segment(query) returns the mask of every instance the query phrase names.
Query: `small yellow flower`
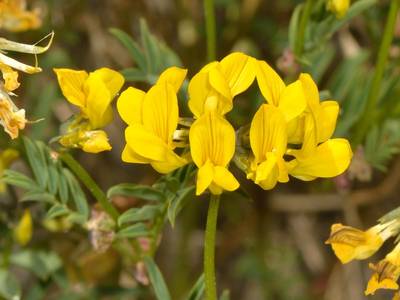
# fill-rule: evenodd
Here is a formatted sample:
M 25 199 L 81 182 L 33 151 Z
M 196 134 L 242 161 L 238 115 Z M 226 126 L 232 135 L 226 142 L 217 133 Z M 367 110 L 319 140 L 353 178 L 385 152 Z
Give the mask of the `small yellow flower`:
M 259 109 L 255 115 L 251 123 L 250 134 L 250 144 L 254 157 L 250 160 L 250 164 L 247 178 L 252 180 L 266 190 L 271 189 L 275 186 L 277 182 L 288 182 L 288 175 L 283 157 L 286 151 L 287 141 L 287 129 L 285 117 L 279 109 L 269 104 L 264 104 Z
M 31 214 L 29 209 L 26 209 L 22 217 L 17 225 L 14 230 L 14 234 L 15 240 L 22 246 L 26 246 L 24 245 L 28 244 L 32 237 L 32 235 L 33 227 Z
M 18 31 L 23 31 L 31 29 L 36 29 L 41 25 L 41 21 L 39 17 L 39 10 L 29 11 L 27 9 L 27 4 L 25 0 L 0 0 L 0 28 L 5 30 L 17 32 Z
M 13 149 L 10 148 L 5 150 L 0 153 L 0 177 L 2 176 L 4 172 L 12 163 L 14 161 L 19 157 L 19 152 Z M 5 183 L 0 181 L 0 193 L 4 193 L 5 191 L 6 186 Z
M 349 8 L 350 4 L 350 0 L 328 0 L 327 5 L 327 9 L 335 14 L 337 18 L 343 18 L 346 14 Z
M 384 241 L 396 233 L 396 229 L 398 226 L 397 222 L 390 222 L 383 224 L 379 224 L 365 231 L 360 230 L 349 226 L 345 226 L 341 224 L 333 224 L 331 228 L 331 233 L 329 238 L 326 242 L 326 244 L 330 244 L 336 256 L 340 259 L 342 263 L 347 263 L 355 259 L 360 260 L 365 259 L 373 255 L 382 245 Z
M 68 69 L 54 69 L 58 79 L 59 84 L 63 94 L 70 103 L 79 107 L 81 112 L 71 124 L 68 129 L 66 134 L 60 139 L 60 143 L 67 147 L 81 147 L 85 152 L 96 153 L 111 149 L 106 133 L 101 130 L 96 130 L 107 125 L 111 122 L 113 117 L 112 113 L 111 102 L 124 83 L 124 77 L 119 73 L 107 68 L 102 68 L 88 74 L 86 71 L 80 71 Z
M 247 90 L 254 80 L 255 76 L 255 59 L 242 53 L 236 52 L 227 56 L 219 62 L 211 62 L 201 69 L 191 80 L 188 87 L 189 95 L 188 105 L 193 114 L 198 118 L 205 112 L 209 110 L 216 110 L 219 114 L 224 115 L 232 109 L 233 105 L 233 98 L 237 95 Z
M 388 254 L 386 255 L 385 259 L 379 261 L 376 265 L 370 264 L 370 268 L 375 271 L 368 283 L 367 288 L 365 292 L 366 295 L 374 294 L 377 289 L 391 289 L 395 290 L 399 289 L 397 282 L 399 278 L 400 274 L 400 244 L 397 244 L 395 248 Z
M 289 143 L 302 143 L 301 150 L 288 150 L 287 154 L 294 156 L 296 158 L 287 164 L 289 174 L 302 180 L 312 180 L 318 177 L 328 178 L 337 176 L 344 172 L 349 166 L 352 156 L 352 152 L 348 140 L 341 138 L 330 139 L 335 129 L 339 107 L 336 101 L 325 101 L 320 104 L 318 88 L 309 74 L 300 74 L 300 80 L 306 99 L 307 107 L 303 114 L 292 120 L 288 125 L 290 133 Z M 293 124 L 298 128 L 293 130 Z
M 177 129 L 179 116 L 178 100 L 176 94 L 180 87 L 186 75 L 187 71 L 176 67 L 171 67 L 164 71 L 160 76 L 156 84 L 146 93 L 136 88 L 130 87 L 122 93 L 118 100 L 117 105 L 118 111 L 124 121 L 129 125 L 125 131 L 126 145 L 122 154 L 122 160 L 131 163 L 151 164 L 154 169 L 160 173 L 168 173 L 186 164 L 186 160 L 175 153 L 174 150 L 177 146 L 173 139 L 175 130 Z
M 19 130 L 23 130 L 27 122 L 25 115 L 25 109 L 18 109 L 7 94 L 0 89 L 0 123 L 4 128 L 5 132 L 13 139 L 17 138 L 19 134 Z
M 280 109 L 284 116 L 286 121 L 289 122 L 301 114 L 306 109 L 306 101 L 301 82 L 298 80 L 286 86 L 285 84 L 278 74 L 264 61 L 256 61 L 256 76 L 258 85 L 263 96 L 268 103 Z
M 221 116 L 215 111 L 209 111 L 196 120 L 190 128 L 189 137 L 192 159 L 198 168 L 196 194 L 199 195 L 209 188 L 211 193 L 216 195 L 221 194 L 223 190 L 232 191 L 238 188 L 239 184 L 235 177 L 230 172 L 227 167 L 235 152 L 235 133 L 233 128 L 228 121 Z

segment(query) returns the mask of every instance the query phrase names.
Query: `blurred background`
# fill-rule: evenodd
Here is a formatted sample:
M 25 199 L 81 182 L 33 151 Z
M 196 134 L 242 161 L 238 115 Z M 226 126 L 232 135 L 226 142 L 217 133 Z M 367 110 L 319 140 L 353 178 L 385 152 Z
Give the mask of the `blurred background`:
M 333 179 L 301 182 L 296 179 L 271 191 L 265 191 L 248 181 L 238 169 L 232 168 L 242 187 L 241 192 L 223 194 L 218 224 L 216 265 L 220 291 L 229 290 L 230 299 L 260 300 L 265 299 L 288 300 L 356 300 L 366 298 L 363 293 L 367 281 L 372 273 L 367 262 L 354 262 L 342 266 L 325 241 L 329 235 L 331 224 L 339 222 L 364 229 L 374 225 L 381 216 L 399 205 L 400 158 L 396 155 L 399 151 L 400 131 L 399 48 L 400 24 L 398 20 L 379 99 L 379 109 L 360 145 L 353 149 L 355 155 L 348 173 Z M 19 33 L 1 32 L 1 36 L 19 42 L 34 43 L 50 32 L 55 31 L 54 41 L 49 51 L 38 58 L 43 72 L 32 76 L 22 75 L 16 103 L 27 110 L 28 119 L 41 121 L 28 126 L 24 133 L 31 138 L 47 142 L 58 134 L 61 126 L 75 111 L 62 96 L 52 68 L 65 67 L 90 71 L 100 67 L 122 70 L 127 80 L 126 85 L 146 89 L 168 65 L 180 65 L 188 69 L 190 79 L 206 62 L 206 44 L 202 1 L 198 0 L 67 0 L 31 0 L 29 6 L 39 11 L 43 23 L 40 28 Z M 336 99 L 342 108 L 335 136 L 346 137 L 351 141 L 364 106 L 390 1 L 354 1 L 352 8 L 344 18 L 340 19 L 326 9 L 326 1 L 316 1 L 305 40 L 304 50 L 299 60 L 294 59 L 292 35 L 296 28 L 293 18 L 296 8 L 304 1 L 216 0 L 218 60 L 233 51 L 241 51 L 267 61 L 288 81 L 295 79 L 300 72 L 310 72 L 320 87 L 322 99 Z M 111 248 L 105 252 L 98 252 L 91 247 L 87 232 L 79 228 L 50 230 L 39 221 L 42 210 L 29 202 L 20 202 L 2 210 L 0 244 L 4 253 L 7 249 L 1 238 L 17 223 L 24 209 L 29 206 L 34 217 L 34 236 L 26 247 L 12 245 L 8 251 L 25 253 L 24 247 L 45 253 L 44 259 L 52 266 L 45 274 L 40 275 L 41 263 L 21 255 L 20 260 L 27 259 L 30 263 L 16 263 L 11 269 L 22 290 L 22 299 L 153 299 L 151 293 L 146 292 L 147 276 L 141 264 L 127 268 L 121 256 Z M 175 225 L 165 224 L 155 258 L 174 299 L 183 299 L 202 271 L 203 234 L 208 202 L 206 197 L 193 197 L 176 218 Z M 106 128 L 113 147 L 112 151 L 96 155 L 75 151 L 75 155 L 102 188 L 106 189 L 121 182 L 129 182 L 151 185 L 160 176 L 148 166 L 124 164 L 120 158 L 124 143 L 124 124 L 116 112 L 114 122 Z M 236 128 L 245 125 L 263 100 L 254 86 L 235 100 L 235 108 L 227 117 Z M 145 54 L 155 55 L 156 64 L 143 70 L 121 40 L 121 32 L 112 29 L 124 30 L 139 45 Z M 137 206 L 139 199 L 119 196 L 112 199 L 121 211 Z M 186 90 L 180 94 L 181 116 L 188 116 Z M 369 261 L 376 262 L 393 246 L 391 241 Z M 370 299 L 391 299 L 393 294 L 381 291 Z M 1 132 L 0 144 L 3 150 L 10 145 L 9 138 Z M 12 167 L 24 171 L 24 163 L 18 160 Z M 16 56 L 20 60 L 33 64 L 33 57 Z M 146 45 L 146 37 L 158 47 L 149 49 Z M 6 203 L 9 196 L 3 193 L 0 200 Z M 4 281 L 0 286 L 0 291 L 11 284 Z M 16 189 L 16 198 L 22 192 Z

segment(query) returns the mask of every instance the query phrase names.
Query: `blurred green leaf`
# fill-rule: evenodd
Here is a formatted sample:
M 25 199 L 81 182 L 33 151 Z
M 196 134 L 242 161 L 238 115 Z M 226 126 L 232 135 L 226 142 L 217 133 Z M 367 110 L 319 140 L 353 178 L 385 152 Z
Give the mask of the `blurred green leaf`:
M 144 256 L 144 261 L 149 277 L 157 298 L 159 300 L 170 300 L 171 298 L 167 287 L 164 279 L 159 269 L 152 258 L 148 256 L 146 256 L 145 258 Z
M 126 227 L 118 231 L 117 236 L 119 238 L 135 238 L 143 236 L 148 236 L 151 234 L 150 233 L 146 225 L 142 223 L 136 223 L 136 224 Z
M 220 300 L 230 300 L 230 294 L 229 290 L 224 290 L 219 299 Z
M 28 190 L 38 190 L 38 187 L 36 183 L 32 179 L 21 173 L 16 171 L 10 170 L 5 170 L 2 179 L 5 183 L 12 185 Z
M 182 209 L 188 202 L 194 198 L 195 186 L 190 186 L 178 191 L 176 196 L 170 201 L 168 209 L 168 217 L 170 222 L 172 226 L 174 226 L 176 217 Z
M 48 175 L 46 158 L 43 149 L 43 142 L 35 142 L 26 137 L 23 138 L 24 142 L 25 148 L 27 159 L 28 157 L 29 164 L 33 172 L 34 176 L 36 180 L 42 188 L 46 188 L 47 184 Z
M 148 186 L 135 184 L 131 183 L 121 183 L 110 188 L 107 193 L 108 198 L 119 195 L 119 196 L 134 197 L 145 200 L 154 201 L 166 201 L 165 196 L 159 191 L 153 188 Z
M 17 300 L 21 299 L 21 288 L 19 282 L 9 270 L 5 269 L 0 269 L 0 296 L 4 297 L 7 300 Z
M 204 274 L 201 274 L 201 275 L 192 288 L 187 297 L 186 300 L 202 300 L 204 295 L 205 289 Z
M 123 213 L 118 219 L 118 226 L 121 226 L 127 223 L 134 222 L 142 221 L 151 220 L 161 211 L 160 207 L 156 205 L 146 205 L 140 208 L 132 208 Z
M 24 194 L 21 198 L 20 201 L 28 201 L 47 202 L 51 204 L 52 204 L 55 202 L 56 202 L 55 196 L 49 193 L 40 191 L 38 192 L 34 190 L 30 190 Z
M 68 208 L 64 205 L 60 204 L 55 204 L 47 211 L 46 218 L 50 219 L 66 215 L 70 212 Z

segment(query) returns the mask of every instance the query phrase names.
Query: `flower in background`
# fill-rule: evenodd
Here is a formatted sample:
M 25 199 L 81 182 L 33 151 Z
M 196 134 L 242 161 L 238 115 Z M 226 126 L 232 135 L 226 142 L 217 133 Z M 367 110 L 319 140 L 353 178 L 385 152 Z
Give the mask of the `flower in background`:
M 29 243 L 32 237 L 33 227 L 32 221 L 32 217 L 29 209 L 26 209 L 23 214 L 19 222 L 15 228 L 14 229 L 14 237 L 17 242 L 22 246 L 24 246 Z
M 19 152 L 16 150 L 9 148 L 7 149 L 6 149 L 0 153 L 0 176 L 1 178 L 4 172 L 12 163 L 14 161 L 19 157 Z M 5 183 L 0 181 L 0 193 L 4 193 L 6 188 L 6 187 Z
M 193 114 L 198 118 L 205 112 L 210 110 L 214 110 L 223 115 L 230 111 L 233 107 L 233 98 L 237 95 L 247 90 L 254 80 L 255 76 L 255 59 L 242 53 L 236 52 L 227 56 L 219 62 L 212 62 L 203 67 L 190 81 L 188 89 L 189 95 L 188 105 Z
M 5 30 L 17 32 L 18 31 L 23 31 L 31 29 L 37 29 L 41 24 L 41 20 L 39 17 L 40 10 L 35 10 L 31 11 L 27 10 L 27 4 L 25 0 L 2 0 L 0 3 L 0 28 Z
M 107 68 L 102 68 L 88 74 L 86 71 L 66 69 L 54 69 L 58 79 L 59 84 L 63 94 L 70 103 L 78 107 L 80 111 L 69 124 L 65 134 L 60 137 L 59 141 L 63 146 L 81 148 L 84 152 L 96 153 L 112 149 L 106 133 L 101 129 L 111 122 L 113 118 L 111 104 L 112 100 L 119 91 L 124 83 L 124 77 L 119 73 Z
M 327 5 L 327 9 L 336 15 L 337 18 L 343 18 L 346 14 L 349 8 L 350 4 L 350 0 L 328 0 Z
M 235 132 L 230 123 L 215 111 L 211 111 L 206 113 L 196 120 L 191 126 L 189 136 L 191 155 L 194 162 L 199 169 L 197 177 L 196 195 L 201 195 L 208 187 L 212 194 L 221 194 L 224 190 L 231 191 L 236 190 L 239 186 L 238 182 L 227 167 L 235 152 Z
M 52 33 L 45 38 L 49 37 L 50 39 L 47 45 L 43 47 L 34 45 L 18 43 L 2 38 L 0 38 L 0 71 L 2 74 L 3 81 L 0 81 L 0 123 L 12 139 L 17 138 L 20 130 L 24 129 L 27 122 L 24 109 L 19 109 L 9 97 L 13 95 L 13 91 L 19 87 L 18 76 L 17 70 L 31 74 L 36 73 L 41 71 L 40 67 L 27 65 L 20 62 L 4 54 L 7 51 L 11 51 L 36 55 L 44 52 L 48 50 L 51 44 L 54 34 Z
M 131 163 L 150 164 L 154 169 L 160 173 L 168 173 L 186 164 L 187 160 L 181 157 L 173 151 L 176 147 L 174 140 L 174 134 L 178 125 L 179 113 L 177 93 L 188 71 L 174 66 L 165 70 L 160 76 L 156 84 L 150 88 L 147 93 L 135 88 L 130 87 L 122 93 L 117 102 L 117 107 L 122 119 L 128 124 L 125 133 L 126 145 L 122 154 L 122 160 Z
M 375 293 L 377 289 L 387 289 L 398 290 L 399 286 L 397 282 L 400 276 L 400 244 L 399 242 L 392 251 L 386 255 L 385 259 L 380 261 L 375 265 L 370 263 L 370 267 L 374 272 L 368 283 L 365 293 L 366 295 L 370 295 Z

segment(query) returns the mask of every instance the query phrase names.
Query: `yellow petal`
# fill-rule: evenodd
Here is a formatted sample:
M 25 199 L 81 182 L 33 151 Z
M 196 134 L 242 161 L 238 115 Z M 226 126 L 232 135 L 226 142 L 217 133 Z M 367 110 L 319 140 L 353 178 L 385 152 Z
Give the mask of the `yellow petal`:
M 199 195 L 203 193 L 210 185 L 213 179 L 214 175 L 214 169 L 212 163 L 208 160 L 205 164 L 200 167 L 197 174 L 196 193 L 196 195 Z
M 256 71 L 255 64 L 255 59 L 242 53 L 237 52 L 229 55 L 222 59 L 220 63 L 221 68 L 222 72 L 228 83 L 232 97 L 233 97 L 247 90 L 254 80 Z
M 286 122 L 283 115 L 280 110 L 269 104 L 263 104 L 256 113 L 251 123 L 250 134 L 250 144 L 257 162 L 265 161 L 267 152 L 275 152 L 278 157 L 283 155 L 286 150 L 287 141 Z
M 214 173 L 213 182 L 218 186 L 224 190 L 231 191 L 233 191 L 237 189 L 240 185 L 239 183 L 230 171 L 225 167 L 220 166 L 216 166 L 214 169 Z
M 278 106 L 281 110 L 285 117 L 287 122 L 292 120 L 299 115 L 305 110 L 306 106 L 306 101 L 302 85 L 300 81 L 297 81 L 291 84 L 290 84 L 282 90 L 281 95 Z
M 175 93 L 177 93 L 179 90 L 186 76 L 187 72 L 187 70 L 176 67 L 171 67 L 167 69 L 160 75 L 160 76 L 157 82 L 157 84 L 163 83 L 167 83 L 171 84 Z
M 279 106 L 279 101 L 282 92 L 285 87 L 285 85 L 283 81 L 277 73 L 264 61 L 258 61 L 254 64 L 256 64 L 256 74 L 257 82 L 262 94 L 269 104 L 271 104 L 275 106 Z
M 208 78 L 209 78 L 208 73 L 199 72 L 190 80 L 188 88 L 189 98 L 188 105 L 191 111 L 195 117 L 199 118 L 204 112 L 205 107 L 205 102 L 209 96 L 211 89 Z
M 132 125 L 136 123 L 142 124 L 142 111 L 143 101 L 146 93 L 136 88 L 130 87 L 123 92 L 122 92 L 120 96 L 117 101 L 117 108 L 119 113 L 121 117 L 128 125 Z
M 125 138 L 128 145 L 130 149 L 131 149 L 140 156 L 148 159 L 154 161 L 166 161 L 167 155 L 169 150 L 167 146 L 164 141 L 154 134 L 139 124 L 133 124 L 125 129 Z
M 215 112 L 209 112 L 202 116 L 193 123 L 190 129 L 189 136 L 191 153 L 193 161 L 199 168 L 205 164 L 208 159 L 215 166 L 221 166 L 225 167 L 229 162 L 233 156 L 235 149 L 235 133 L 233 128 L 229 122 Z
M 333 134 L 335 130 L 336 126 L 336 121 L 338 116 L 339 110 L 339 106 L 337 102 L 335 101 L 323 101 L 321 104 L 321 109 L 323 113 L 322 114 L 320 119 L 319 120 L 320 123 L 317 125 L 319 129 L 318 136 L 318 140 L 319 142 L 323 142 L 330 138 Z
M 2 63 L 0 63 L 0 71 L 2 72 L 4 83 L 4 87 L 8 93 L 9 92 L 12 91 L 18 88 L 20 84 L 18 81 L 18 72 L 13 70 L 12 68 Z
M 212 68 L 209 73 L 209 77 L 210 85 L 220 94 L 231 101 L 233 97 L 227 79 L 222 72 L 219 65 L 216 65 L 216 67 Z
M 112 112 L 110 106 L 112 99 L 110 92 L 106 85 L 102 80 L 99 74 L 91 73 L 88 78 L 84 84 L 84 91 L 87 96 L 85 108 L 81 110 L 87 115 L 93 128 L 99 128 L 103 127 L 112 121 Z
M 99 75 L 102 80 L 108 89 L 110 94 L 112 98 L 117 94 L 123 85 L 125 81 L 124 77 L 118 72 L 108 68 L 101 68 L 93 72 L 94 74 Z
M 172 145 L 172 140 L 173 134 L 177 127 L 179 115 L 177 98 L 172 86 L 166 83 L 161 83 L 153 86 L 146 94 L 143 101 L 143 123 L 144 127 L 157 136 L 168 145 Z
M 81 144 L 82 150 L 89 153 L 97 153 L 105 151 L 108 151 L 112 149 L 111 145 L 109 143 L 107 134 L 103 131 L 101 130 L 98 130 L 94 131 L 90 131 L 85 133 L 86 139 Z
M 302 85 L 303 90 L 307 103 L 307 104 L 311 111 L 315 110 L 319 105 L 320 101 L 318 89 L 317 85 L 315 83 L 310 75 L 306 73 L 301 73 L 299 77 L 299 79 Z
M 385 278 L 382 280 L 380 280 L 378 273 L 374 273 L 370 279 L 368 283 L 367 287 L 365 291 L 365 295 L 374 295 L 377 289 L 387 289 L 396 290 L 400 288 L 396 282 L 389 278 Z
M 171 150 L 169 150 L 166 155 L 166 160 L 161 162 L 152 162 L 151 164 L 154 169 L 158 172 L 164 174 L 170 173 L 171 172 L 185 165 L 187 162 L 185 159 L 181 157 Z
M 85 81 L 88 77 L 87 71 L 80 71 L 68 69 L 54 69 L 58 79 L 58 82 L 63 94 L 69 102 L 80 107 L 84 107 L 86 103 L 85 100 L 85 95 L 83 90 L 83 86 Z
M 129 146 L 130 145 L 126 145 L 124 148 L 122 153 L 121 156 L 122 161 L 130 163 L 135 163 L 146 164 L 151 162 L 152 160 L 149 159 L 142 156 L 141 156 L 133 151 Z
M 293 177 L 309 176 L 321 177 L 325 178 L 334 177 L 339 175 L 345 171 L 349 165 L 352 157 L 352 151 L 349 142 L 345 139 L 331 139 L 318 146 L 312 155 L 305 157 L 297 158 L 297 165 L 289 172 Z
M 29 209 L 25 209 L 24 213 L 19 222 L 14 230 L 14 235 L 15 239 L 21 246 L 25 246 L 31 240 L 33 231 L 33 227 L 31 214 Z

